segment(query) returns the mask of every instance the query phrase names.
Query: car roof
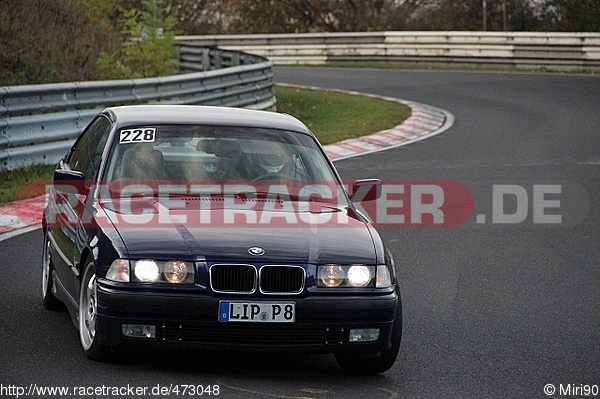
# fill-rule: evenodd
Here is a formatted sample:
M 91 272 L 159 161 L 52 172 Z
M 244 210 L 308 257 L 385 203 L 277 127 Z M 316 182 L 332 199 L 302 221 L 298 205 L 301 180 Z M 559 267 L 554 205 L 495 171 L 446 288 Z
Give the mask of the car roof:
M 122 106 L 106 108 L 103 112 L 116 121 L 118 127 L 137 125 L 184 124 L 192 125 L 196 124 L 205 125 L 251 127 L 259 127 L 293 131 L 305 133 L 312 135 L 309 129 L 301 122 L 290 115 L 267 111 L 262 111 L 228 107 L 185 105 L 134 105 L 132 106 Z

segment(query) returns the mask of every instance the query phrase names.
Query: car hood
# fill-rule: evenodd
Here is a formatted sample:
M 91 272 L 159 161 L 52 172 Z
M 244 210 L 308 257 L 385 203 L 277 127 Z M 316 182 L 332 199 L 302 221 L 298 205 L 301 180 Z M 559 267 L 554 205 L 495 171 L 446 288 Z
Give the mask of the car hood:
M 300 211 L 273 210 L 269 211 L 263 210 L 259 219 L 253 210 L 235 209 L 235 223 L 198 223 L 207 213 L 200 210 L 188 210 L 180 212 L 168 212 L 160 202 L 150 199 L 132 199 L 130 205 L 117 207 L 113 202 L 105 202 L 99 205 L 121 237 L 127 249 L 129 258 L 134 259 L 146 258 L 191 260 L 205 258 L 208 262 L 277 263 L 360 263 L 373 264 L 378 261 L 371 228 L 368 224 L 356 217 L 351 209 L 328 206 Z M 210 209 L 210 221 L 223 221 L 229 209 Z M 260 256 L 251 256 L 248 250 L 252 247 L 260 247 L 266 252 Z M 256 217 L 256 223 L 243 223 Z M 161 211 L 166 214 L 159 221 L 159 215 Z M 260 223 L 262 219 L 273 223 Z

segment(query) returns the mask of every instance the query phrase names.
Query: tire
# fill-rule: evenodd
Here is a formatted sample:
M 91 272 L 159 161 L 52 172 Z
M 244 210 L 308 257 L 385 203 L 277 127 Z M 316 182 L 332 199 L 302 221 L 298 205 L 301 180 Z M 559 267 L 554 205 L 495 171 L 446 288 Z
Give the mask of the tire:
M 51 257 L 51 252 L 50 250 L 51 244 L 48 237 L 48 233 L 45 234 L 42 262 L 42 301 L 45 308 L 49 310 L 59 310 L 63 309 L 63 303 L 53 294 L 54 286 L 52 275 L 54 268 Z
M 400 349 L 402 330 L 402 315 L 401 306 L 399 305 L 393 327 L 392 336 L 392 344 L 391 348 L 383 351 L 377 356 L 367 355 L 358 355 L 336 354 L 336 359 L 341 368 L 346 372 L 352 374 L 378 374 L 388 371 L 394 364 Z
M 102 345 L 98 342 L 99 330 L 97 308 L 97 289 L 95 271 L 93 262 L 89 262 L 86 267 L 81 282 L 78 314 L 80 343 L 87 357 L 93 360 L 98 361 L 108 360 L 110 353 L 110 348 Z

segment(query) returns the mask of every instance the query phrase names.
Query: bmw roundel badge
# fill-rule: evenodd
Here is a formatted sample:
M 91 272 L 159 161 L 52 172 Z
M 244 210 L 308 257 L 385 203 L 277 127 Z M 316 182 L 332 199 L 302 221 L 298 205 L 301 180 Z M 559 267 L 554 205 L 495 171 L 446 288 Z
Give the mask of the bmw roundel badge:
M 265 251 L 263 248 L 259 247 L 252 247 L 248 249 L 248 253 L 255 256 L 259 256 L 264 255 Z

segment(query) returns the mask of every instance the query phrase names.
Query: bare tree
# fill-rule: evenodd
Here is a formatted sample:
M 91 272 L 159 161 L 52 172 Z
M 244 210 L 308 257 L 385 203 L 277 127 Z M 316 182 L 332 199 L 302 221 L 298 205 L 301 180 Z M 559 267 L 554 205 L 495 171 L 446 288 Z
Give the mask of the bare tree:
M 542 0 L 535 10 L 542 24 L 543 30 L 584 32 L 600 32 L 600 1 L 596 0 Z
M 233 5 L 236 1 L 228 0 L 166 0 L 165 12 L 175 18 L 177 23 L 177 28 L 185 34 L 220 34 L 227 33 L 231 30 L 232 21 L 236 19 L 233 10 Z

